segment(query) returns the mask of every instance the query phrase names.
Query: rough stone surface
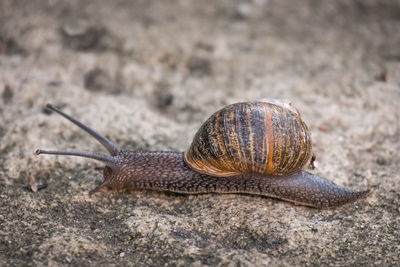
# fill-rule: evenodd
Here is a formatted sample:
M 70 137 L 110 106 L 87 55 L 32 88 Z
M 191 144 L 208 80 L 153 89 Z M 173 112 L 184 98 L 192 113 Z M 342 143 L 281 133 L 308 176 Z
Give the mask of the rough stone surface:
M 0 265 L 97 265 L 172 266 L 335 265 L 397 265 L 400 261 L 400 176 L 400 131 L 400 5 L 398 1 L 320 1 L 312 0 L 290 1 L 273 0 L 235 1 L 78 1 L 0 0 Z M 104 151 L 93 139 L 57 115 L 46 112 L 43 107 L 48 102 L 53 103 L 105 135 L 122 147 L 130 149 L 184 151 L 197 128 L 209 115 L 226 104 L 265 97 L 290 99 L 299 110 L 312 131 L 314 151 L 317 156 L 317 173 L 339 184 L 356 190 L 373 189 L 373 193 L 365 200 L 333 210 L 315 210 L 272 199 L 245 195 L 205 195 L 191 196 L 159 192 L 133 190 L 128 192 L 102 191 L 89 199 L 87 192 L 103 180 L 98 163 L 87 159 L 32 155 L 36 148 L 69 148 Z M 84 88 L 85 73 L 100 67 L 108 77 L 113 89 L 89 91 Z M 102 29 L 100 38 L 97 31 L 74 30 L 74 46 L 66 45 L 62 29 L 74 19 L 83 21 L 93 29 Z M 32 176 L 47 187 L 35 193 L 25 188 Z M 172 100 L 166 104 L 158 104 L 166 95 Z

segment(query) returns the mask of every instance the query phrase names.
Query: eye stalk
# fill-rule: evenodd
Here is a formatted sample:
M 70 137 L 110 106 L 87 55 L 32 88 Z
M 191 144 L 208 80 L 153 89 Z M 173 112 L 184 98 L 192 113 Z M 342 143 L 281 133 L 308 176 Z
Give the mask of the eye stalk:
M 84 157 L 94 159 L 102 162 L 106 165 L 111 167 L 116 165 L 116 160 L 115 156 L 122 150 L 105 137 L 79 121 L 73 118 L 69 115 L 65 113 L 51 104 L 47 104 L 46 107 L 47 109 L 55 112 L 67 119 L 88 133 L 103 145 L 107 149 L 111 156 L 99 153 L 87 151 L 75 150 L 49 150 L 37 149 L 35 152 L 36 155 L 44 154 L 61 155 L 73 156 Z
M 102 135 L 84 124 L 77 120 L 73 118 L 59 109 L 54 106 L 50 104 L 47 104 L 46 107 L 47 109 L 55 112 L 59 114 L 73 123 L 88 133 L 98 141 L 109 151 L 110 155 L 114 156 L 118 154 L 121 150 L 119 147 L 112 143 L 112 142 Z
M 114 156 L 110 156 L 99 153 L 89 151 L 73 150 L 47 150 L 37 149 L 35 152 L 36 155 L 45 154 L 56 155 L 60 155 L 75 156 L 88 158 L 100 161 L 104 163 L 106 165 L 111 167 L 116 165 L 116 160 Z

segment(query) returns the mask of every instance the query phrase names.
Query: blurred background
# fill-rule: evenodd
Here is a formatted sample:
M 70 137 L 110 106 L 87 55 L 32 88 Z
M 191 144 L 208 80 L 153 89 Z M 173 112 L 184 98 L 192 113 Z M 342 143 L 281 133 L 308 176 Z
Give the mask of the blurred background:
M 398 261 L 399 229 L 400 103 L 400 2 L 387 0 L 283 1 L 268 0 L 178 1 L 120 1 L 0 0 L 0 236 L 0 264 L 70 264 L 201 265 L 235 265 L 352 264 L 391 265 Z M 101 173 L 93 169 L 99 164 L 84 159 L 56 157 L 35 157 L 32 153 L 36 148 L 81 149 L 101 152 L 101 147 L 87 135 L 60 117 L 52 115 L 44 109 L 45 103 L 52 103 L 105 135 L 121 147 L 133 150 L 165 150 L 184 151 L 198 128 L 212 113 L 228 104 L 261 98 L 288 99 L 298 108 L 312 133 L 314 152 L 317 156 L 317 173 L 339 184 L 358 190 L 373 188 L 375 192 L 364 202 L 336 211 L 317 211 L 269 199 L 246 196 L 182 196 L 153 192 L 116 193 L 107 191 L 91 199 L 86 193 L 102 180 Z M 34 194 L 24 188 L 30 176 L 50 186 Z

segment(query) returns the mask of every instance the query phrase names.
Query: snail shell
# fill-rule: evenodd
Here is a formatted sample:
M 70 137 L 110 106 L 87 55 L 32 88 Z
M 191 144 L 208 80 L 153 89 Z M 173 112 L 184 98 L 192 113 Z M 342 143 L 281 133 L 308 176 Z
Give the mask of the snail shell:
M 243 102 L 230 105 L 214 113 L 199 129 L 184 156 L 185 162 L 192 168 L 201 173 L 220 177 L 237 175 L 243 173 L 255 173 L 280 176 L 293 173 L 301 169 L 309 162 L 312 152 L 311 135 L 306 124 L 302 120 L 298 111 L 289 103 L 279 100 L 264 99 L 254 102 Z

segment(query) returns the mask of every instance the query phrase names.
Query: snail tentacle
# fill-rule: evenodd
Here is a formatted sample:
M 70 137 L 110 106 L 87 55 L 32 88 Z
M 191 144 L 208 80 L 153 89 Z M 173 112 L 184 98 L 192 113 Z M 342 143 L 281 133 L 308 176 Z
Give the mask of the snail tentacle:
M 73 156 L 89 158 L 103 162 L 106 166 L 116 166 L 117 162 L 115 157 L 106 155 L 99 153 L 89 151 L 73 150 L 49 150 L 37 149 L 35 152 L 36 155 L 45 154 L 58 155 L 62 155 Z
M 76 125 L 92 136 L 98 141 L 107 149 L 111 156 L 112 155 L 116 155 L 121 150 L 118 146 L 114 144 L 108 139 L 107 138 L 96 131 L 67 114 L 62 111 L 54 106 L 50 104 L 46 104 L 46 108 L 57 113 L 70 121 L 74 124 Z

